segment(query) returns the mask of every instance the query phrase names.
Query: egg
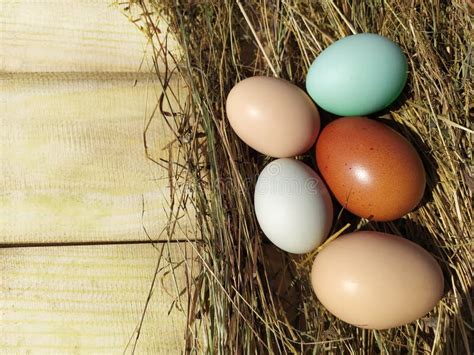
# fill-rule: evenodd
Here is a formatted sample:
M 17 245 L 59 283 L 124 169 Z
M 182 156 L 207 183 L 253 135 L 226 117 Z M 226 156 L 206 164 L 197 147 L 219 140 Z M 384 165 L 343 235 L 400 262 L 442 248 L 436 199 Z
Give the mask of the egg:
M 261 171 L 256 184 L 254 197 L 256 217 L 263 232 L 276 246 L 285 251 L 298 254 L 306 253 L 319 246 L 329 233 L 333 216 L 333 209 L 330 195 L 322 180 L 313 169 L 299 161 L 282 157 L 270 163 Z
M 400 94 L 407 80 L 407 60 L 400 47 L 390 40 L 380 35 L 369 33 L 363 33 L 346 37 L 335 42 L 324 50 L 311 65 L 306 78 L 306 90 L 316 103 L 326 111 L 342 116 L 353 116 L 366 115 L 381 110 L 393 102 Z
M 323 129 L 316 144 L 316 158 L 318 168 L 327 185 L 341 205 L 354 214 L 361 217 L 377 221 L 390 221 L 401 217 L 415 208 L 423 197 L 426 181 L 425 172 L 422 161 L 413 146 L 401 135 L 384 124 L 364 117 L 344 117 L 333 121 Z
M 237 135 L 248 145 L 259 152 L 277 158 L 294 156 L 304 153 L 312 147 L 320 130 L 320 118 L 316 106 L 305 92 L 296 86 L 285 80 L 269 77 L 257 76 L 243 80 L 233 87 L 227 98 L 226 105 L 227 115 L 231 126 Z
M 319 252 L 315 258 L 311 274 L 312 285 L 317 297 L 327 310 L 343 321 L 362 328 L 375 329 L 385 329 L 404 325 L 424 316 L 434 308 L 443 295 L 444 283 L 442 271 L 433 257 L 425 250 L 416 244 L 404 238 L 389 234 L 367 231 L 345 234 L 331 242 Z

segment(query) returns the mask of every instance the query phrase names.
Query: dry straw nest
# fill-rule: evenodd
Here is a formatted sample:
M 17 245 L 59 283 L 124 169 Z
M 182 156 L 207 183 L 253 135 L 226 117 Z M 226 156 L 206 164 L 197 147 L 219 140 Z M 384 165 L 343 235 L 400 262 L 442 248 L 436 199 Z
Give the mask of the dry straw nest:
M 147 2 L 136 0 L 127 5 L 126 10 L 138 9 L 139 26 L 149 37 L 153 50 L 158 78 L 164 90 L 157 108 L 148 120 L 165 119 L 174 133 L 173 154 L 154 160 L 166 168 L 173 189 L 170 217 L 193 214 L 193 233 L 202 239 L 193 247 L 202 270 L 190 282 L 191 286 L 187 291 L 187 312 L 186 352 L 230 354 L 278 353 L 385 354 L 472 354 L 471 333 L 473 325 L 471 297 L 472 273 L 471 235 L 472 224 L 472 156 L 471 93 L 473 4 L 464 0 L 442 1 L 417 0 L 363 1 L 335 0 L 306 1 L 290 0 L 260 0 L 238 1 L 224 0 L 192 1 L 158 0 Z M 384 331 L 358 329 L 335 318 L 324 309 L 312 292 L 308 272 L 313 257 L 288 255 L 271 246 L 258 228 L 253 209 L 253 188 L 259 172 L 269 159 L 251 150 L 236 137 L 226 120 L 225 97 L 236 81 L 254 75 L 273 75 L 289 80 L 302 87 L 308 67 L 319 53 L 337 39 L 359 32 L 373 32 L 386 36 L 399 44 L 407 56 L 409 65 L 409 82 L 397 103 L 371 118 L 387 121 L 413 143 L 421 155 L 428 174 L 428 190 L 420 207 L 402 219 L 389 223 L 376 223 L 355 218 L 338 206 L 334 234 L 349 223 L 348 231 L 362 228 L 394 233 L 415 241 L 431 252 L 441 265 L 446 279 L 445 297 L 431 313 L 412 324 Z M 157 27 L 158 18 L 164 18 L 169 25 L 168 31 L 178 42 L 182 51 L 178 58 L 167 53 L 167 38 Z M 177 77 L 185 84 L 186 101 L 166 109 L 166 102 L 180 95 L 168 84 Z M 174 218 L 168 235 L 179 231 L 179 219 Z M 323 125 L 335 117 L 323 114 Z M 311 164 L 313 157 L 309 156 L 298 157 Z M 165 68 L 157 65 L 166 58 Z

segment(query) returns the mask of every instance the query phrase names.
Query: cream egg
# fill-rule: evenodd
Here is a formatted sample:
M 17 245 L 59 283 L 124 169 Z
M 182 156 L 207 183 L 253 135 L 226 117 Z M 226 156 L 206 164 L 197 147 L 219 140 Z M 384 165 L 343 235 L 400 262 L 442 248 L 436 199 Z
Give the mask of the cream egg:
M 320 120 L 319 113 L 315 105 L 306 93 L 298 87 L 285 80 L 269 77 L 257 76 L 243 80 L 233 87 L 227 98 L 226 109 L 229 121 L 236 134 L 248 145 L 259 152 L 276 158 L 297 156 L 309 150 L 315 141 L 320 129 Z

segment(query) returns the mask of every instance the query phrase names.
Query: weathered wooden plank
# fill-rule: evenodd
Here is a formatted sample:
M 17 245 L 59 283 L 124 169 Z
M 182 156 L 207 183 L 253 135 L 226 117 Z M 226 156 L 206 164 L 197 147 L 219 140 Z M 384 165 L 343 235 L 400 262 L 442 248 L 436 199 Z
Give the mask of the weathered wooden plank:
M 112 5 L 113 1 L 105 0 L 68 1 L 60 0 L 1 0 L 0 5 L 0 71 L 9 72 L 112 72 L 116 71 L 135 72 L 140 69 L 140 64 L 145 57 L 145 64 L 141 68 L 142 72 L 150 69 L 151 57 L 146 36 L 121 13 L 118 6 Z M 169 39 L 169 51 L 177 47 Z M 166 36 L 165 23 L 162 27 L 162 36 Z
M 76 354 L 130 354 L 152 282 L 160 252 L 150 245 L 128 245 L 114 246 L 16 248 L 0 249 L 0 353 L 11 354 L 27 353 Z M 183 349 L 186 327 L 187 295 L 178 295 L 184 287 L 189 287 L 185 272 L 190 277 L 196 270 L 193 261 L 193 248 L 185 243 L 171 243 L 158 246 L 164 247 L 157 279 L 136 347 L 136 354 L 163 354 L 178 353 Z
M 167 224 L 169 215 L 169 184 L 167 171 L 146 158 L 143 141 L 144 123 L 155 106 L 161 89 L 144 79 L 135 84 L 133 77 L 125 74 L 104 79 L 100 73 L 95 80 L 90 74 L 85 80 L 70 74 L 13 75 L 0 74 L 0 204 L 0 243 L 16 243 L 147 240 L 143 227 L 144 225 L 152 238 L 157 238 Z M 152 151 L 167 158 L 169 151 L 161 149 L 173 138 L 163 119 L 154 120 L 149 133 Z M 185 221 L 188 217 L 181 212 L 178 217 Z M 167 238 L 165 233 L 160 238 Z
M 143 225 L 152 238 L 167 239 L 167 234 L 160 234 L 167 225 L 169 193 L 168 173 L 145 158 L 143 144 L 144 123 L 153 109 L 161 92 L 149 73 L 150 57 L 145 36 L 107 0 L 66 1 L 60 0 L 0 0 L 0 185 L 0 244 L 72 243 L 147 240 Z M 159 254 L 152 246 L 134 244 L 0 249 L 0 353 L 101 354 L 130 353 L 155 270 Z M 141 331 L 136 353 L 177 353 L 184 348 L 183 337 L 186 330 L 187 293 L 178 294 L 189 283 L 182 260 L 190 260 L 192 248 L 181 243 L 165 244 L 158 278 Z M 168 158 L 168 151 L 161 148 L 173 137 L 163 120 L 154 120 L 148 136 L 154 157 Z M 176 234 L 178 238 L 192 237 L 186 229 L 187 214 L 180 213 L 181 222 Z M 175 47 L 169 39 L 170 50 Z M 175 91 L 180 84 L 173 83 Z

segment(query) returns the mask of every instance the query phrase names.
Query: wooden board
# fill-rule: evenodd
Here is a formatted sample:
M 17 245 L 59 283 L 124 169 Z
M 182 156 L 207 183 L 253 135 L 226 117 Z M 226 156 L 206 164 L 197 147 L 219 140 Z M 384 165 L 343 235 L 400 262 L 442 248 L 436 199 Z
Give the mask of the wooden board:
M 0 5 L 0 71 L 9 72 L 124 72 L 150 71 L 151 58 L 146 36 L 129 21 L 112 0 L 1 0 Z M 166 24 L 162 22 L 162 36 L 166 36 Z M 176 48 L 171 39 L 169 39 L 169 50 Z M 141 66 L 143 58 L 145 63 Z
M 13 248 L 0 250 L 0 354 L 48 353 L 53 354 L 131 354 L 137 329 L 143 312 L 160 253 L 151 246 L 123 245 L 119 246 Z M 192 247 L 174 243 L 164 246 L 159 273 L 143 324 L 136 349 L 136 354 L 174 354 L 183 349 L 186 328 L 187 296 L 176 296 L 187 286 L 184 265 L 190 273 L 193 269 Z M 175 269 L 172 273 L 172 264 Z
M 167 239 L 167 235 L 161 233 L 168 223 L 169 186 L 167 172 L 145 158 L 142 134 L 145 122 L 162 92 L 150 72 L 151 57 L 146 38 L 109 0 L 0 0 L 0 213 L 0 354 L 131 354 L 137 329 L 140 322 L 160 254 L 152 245 L 135 243 L 148 241 L 143 226 L 153 238 Z M 186 330 L 187 293 L 177 294 L 185 288 L 190 291 L 192 246 L 174 242 L 157 244 L 164 247 L 157 280 L 134 353 L 167 354 L 181 353 Z M 150 149 L 155 157 L 168 158 L 168 150 L 162 148 L 173 136 L 161 119 L 153 121 L 149 134 Z M 188 216 L 180 214 L 180 227 L 176 231 L 179 238 L 190 237 L 186 225 Z M 169 39 L 169 51 L 175 51 L 173 41 Z M 168 34 L 162 23 L 162 38 Z M 173 83 L 175 90 L 181 84 Z M 11 247 L 33 245 L 38 247 Z M 116 245 L 110 243 L 133 243 Z
M 144 123 L 156 103 L 160 88 L 143 80 L 134 85 L 133 77 L 125 75 L 104 80 L 99 74 L 96 79 L 62 75 L 28 75 L 27 80 L 17 76 L 0 75 L 2 82 L 0 96 L 4 99 L 0 104 L 1 115 L 0 146 L 0 243 L 37 243 L 42 242 L 131 241 L 148 239 L 143 230 L 144 225 L 153 239 L 158 238 L 168 222 L 169 209 L 168 202 L 170 197 L 168 175 L 166 170 L 147 159 L 143 142 Z M 155 153 L 168 157 L 168 150 L 159 150 L 173 138 L 164 121 L 157 118 L 149 134 Z M 184 222 L 189 217 L 180 212 L 179 216 Z M 166 239 L 168 235 L 162 234 L 160 239 Z

